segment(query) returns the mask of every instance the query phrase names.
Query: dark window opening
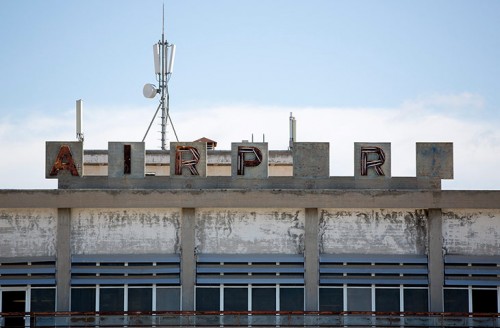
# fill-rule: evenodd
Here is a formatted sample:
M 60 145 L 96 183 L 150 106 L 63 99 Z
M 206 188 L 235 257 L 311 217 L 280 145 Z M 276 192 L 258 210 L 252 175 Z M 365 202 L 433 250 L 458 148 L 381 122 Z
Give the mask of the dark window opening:
M 343 311 L 343 289 L 339 288 L 320 288 L 319 293 L 319 311 L 326 311 L 339 312 Z
M 79 312 L 95 312 L 95 302 L 96 292 L 95 288 L 71 288 L 71 307 L 72 311 Z
M 400 312 L 400 289 L 375 289 L 375 310 L 381 312 Z
M 371 288 L 347 288 L 347 311 L 371 311 Z
M 55 289 L 31 289 L 31 312 L 55 312 Z
M 152 288 L 128 288 L 128 311 L 152 311 Z
M 252 311 L 276 311 L 276 288 L 252 288 Z
M 304 288 L 280 288 L 280 311 L 304 311 Z
M 124 145 L 124 174 L 131 174 L 131 145 Z
M 219 288 L 196 288 L 196 311 L 220 311 L 220 295 Z
M 156 311 L 180 311 L 180 288 L 157 288 L 156 305 Z
M 444 289 L 444 312 L 469 312 L 468 305 L 468 290 L 464 289 Z
M 498 313 L 497 298 L 497 290 L 472 290 L 472 311 L 475 313 Z
M 404 289 L 404 311 L 411 312 L 428 312 L 428 293 L 427 289 Z
M 100 288 L 100 311 L 106 312 L 119 311 L 123 311 L 124 299 L 124 288 Z
M 2 291 L 2 307 L 1 312 L 25 312 L 25 291 Z M 8 317 L 8 316 L 4 318 L 4 323 L 5 327 L 25 327 L 24 317 L 20 316 L 21 317 Z
M 224 288 L 224 311 L 248 311 L 248 288 Z

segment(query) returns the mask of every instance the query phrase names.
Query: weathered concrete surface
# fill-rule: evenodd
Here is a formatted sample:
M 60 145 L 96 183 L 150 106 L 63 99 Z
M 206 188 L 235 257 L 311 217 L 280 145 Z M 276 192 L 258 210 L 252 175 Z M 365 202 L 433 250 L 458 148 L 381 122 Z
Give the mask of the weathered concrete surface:
M 482 209 L 472 210 L 457 210 L 443 209 L 443 235 L 444 243 L 443 248 L 447 254 L 472 255 L 500 255 L 500 210 L 486 210 Z
M 194 303 L 195 305 L 194 294 L 195 296 L 196 270 L 195 245 L 195 208 L 182 208 L 181 231 L 181 273 L 182 295 L 182 311 L 191 311 L 195 310 Z
M 243 179 L 228 177 L 198 177 L 192 176 L 188 178 L 152 177 L 147 176 L 143 179 L 131 179 L 100 177 L 69 177 L 58 179 L 58 189 L 378 189 L 393 190 L 397 189 L 404 190 L 412 189 L 439 190 L 441 185 L 441 179 L 401 177 L 388 179 L 359 179 L 352 177 L 307 178 L 284 176 L 276 176 L 265 179 Z
M 47 256 L 56 256 L 56 240 L 57 218 L 57 208 L 39 208 L 37 209 L 0 209 L 0 257 L 24 257 Z
M 65 208 L 60 208 L 58 211 L 57 226 L 56 271 L 56 287 L 57 303 L 56 301 L 57 311 L 70 311 L 71 279 L 71 249 L 70 245 L 71 231 L 70 227 L 71 219 L 71 209 Z
M 329 166 L 330 168 L 329 159 L 330 156 L 329 151 L 329 142 L 300 142 L 293 144 L 293 176 L 298 177 L 320 177 L 325 178 L 329 177 Z
M 372 254 L 427 254 L 427 213 L 423 210 L 393 209 L 375 209 L 371 210 L 355 209 L 321 209 L 319 225 L 319 248 L 321 253 L 349 253 Z
M 180 208 L 184 207 L 203 208 L 309 208 L 397 208 L 414 209 L 418 208 L 477 209 L 500 209 L 500 191 L 460 191 L 448 190 L 444 191 L 422 190 L 318 190 L 263 189 L 259 190 L 238 189 L 228 190 L 223 189 L 203 190 L 140 190 L 0 190 L 0 208 L 118 208 Z
M 453 143 L 420 143 L 416 142 L 416 173 L 417 177 L 438 177 L 444 179 L 453 179 Z
M 175 253 L 180 252 L 180 209 L 154 209 L 150 208 L 134 209 L 91 209 L 73 208 L 72 212 L 71 225 L 71 246 L 72 254 L 120 254 Z
M 303 209 L 260 209 L 252 210 L 241 208 L 216 209 L 198 208 L 196 212 L 196 248 L 198 253 L 236 254 L 253 253 L 264 253 L 301 254 L 304 250 L 304 229 L 305 217 Z
M 108 142 L 109 159 L 108 170 L 108 176 L 115 178 L 117 177 L 138 178 L 143 178 L 145 175 L 145 142 Z M 131 149 L 131 154 L 130 163 L 131 161 L 130 173 L 126 175 L 124 173 L 124 145 L 129 145 Z
M 45 174 L 46 178 L 51 179 L 58 178 L 62 176 L 69 175 L 69 171 L 63 171 L 59 172 L 57 176 L 51 176 L 50 173 L 61 148 L 61 146 L 66 145 L 70 148 L 72 158 L 74 162 L 80 177 L 84 175 L 84 171 L 83 160 L 84 157 L 83 152 L 83 143 L 81 142 L 70 141 L 66 142 L 62 141 L 47 141 L 46 144 Z
M 441 209 L 428 209 L 429 233 L 428 232 L 429 240 L 428 268 L 429 272 L 428 276 L 429 280 L 429 310 L 433 312 L 443 312 L 444 310 L 443 296 L 444 274 L 443 246 L 442 229 L 442 222 L 443 222 Z
M 319 291 L 318 287 L 319 277 L 319 233 L 318 229 L 319 225 L 319 214 L 317 208 L 305 208 L 305 245 L 304 260 L 305 274 L 304 278 L 305 282 L 305 311 L 319 311 Z

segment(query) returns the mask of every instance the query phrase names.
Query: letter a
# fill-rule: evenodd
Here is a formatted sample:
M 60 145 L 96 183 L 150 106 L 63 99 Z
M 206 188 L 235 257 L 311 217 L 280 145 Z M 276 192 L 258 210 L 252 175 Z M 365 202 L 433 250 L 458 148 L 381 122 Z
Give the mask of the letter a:
M 70 172 L 72 176 L 79 176 L 79 174 L 71 153 L 70 147 L 67 145 L 62 145 L 56 158 L 50 173 L 50 176 L 57 176 L 60 171 L 66 170 Z

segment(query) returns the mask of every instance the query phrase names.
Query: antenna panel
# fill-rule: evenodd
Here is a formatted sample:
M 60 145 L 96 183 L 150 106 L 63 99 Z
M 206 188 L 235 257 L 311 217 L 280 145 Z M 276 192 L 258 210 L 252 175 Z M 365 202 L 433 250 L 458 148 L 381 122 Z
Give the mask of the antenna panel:
M 159 74 L 161 73 L 160 60 L 160 49 L 159 44 L 154 44 L 153 47 L 154 62 L 155 70 L 155 74 Z
M 83 101 L 80 99 L 76 101 L 76 132 L 77 136 L 81 135 L 82 131 L 82 123 Z
M 170 53 L 168 65 L 167 67 L 168 67 L 167 73 L 173 73 L 174 62 L 175 58 L 175 52 L 176 48 L 175 44 L 171 44 L 170 49 L 171 47 Z

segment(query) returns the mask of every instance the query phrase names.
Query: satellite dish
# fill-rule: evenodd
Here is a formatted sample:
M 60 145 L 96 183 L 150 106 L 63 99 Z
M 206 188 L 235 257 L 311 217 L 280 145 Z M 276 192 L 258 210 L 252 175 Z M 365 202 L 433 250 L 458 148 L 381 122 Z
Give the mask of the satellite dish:
M 156 86 L 148 83 L 149 84 L 145 84 L 143 88 L 143 93 L 144 97 L 149 98 L 153 98 L 156 96 L 157 92 Z

